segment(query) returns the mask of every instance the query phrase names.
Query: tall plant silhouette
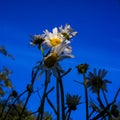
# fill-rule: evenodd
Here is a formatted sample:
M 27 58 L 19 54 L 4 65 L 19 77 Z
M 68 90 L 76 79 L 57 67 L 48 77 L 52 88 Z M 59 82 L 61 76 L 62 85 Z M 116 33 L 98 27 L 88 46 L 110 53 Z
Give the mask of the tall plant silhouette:
M 9 76 L 11 72 L 7 67 L 3 67 L 3 70 L 0 71 L 0 95 L 1 99 L 0 104 L 0 120 L 54 120 L 52 119 L 61 120 L 72 120 L 71 112 L 77 110 L 77 105 L 85 103 L 86 120 L 96 120 L 100 119 L 105 120 L 120 120 L 120 115 L 119 104 L 117 103 L 120 90 L 119 87 L 112 99 L 110 102 L 106 95 L 108 90 L 107 85 L 112 82 L 106 79 L 107 71 L 104 69 L 94 69 L 93 72 L 89 71 L 89 65 L 85 63 L 86 64 L 80 64 L 76 66 L 78 73 L 83 76 L 83 81 L 74 81 L 84 86 L 84 97 L 76 94 L 71 95 L 69 92 L 65 93 L 64 91 L 66 86 L 63 83 L 63 78 L 69 74 L 72 69 L 70 68 L 65 71 L 60 61 L 68 60 L 66 58 L 74 58 L 74 55 L 72 53 L 71 40 L 78 32 L 74 31 L 70 25 L 66 24 L 63 28 L 63 26 L 53 28 L 51 32 L 47 30 L 43 31 L 43 34 L 39 34 L 31 35 L 30 45 L 37 47 L 41 54 L 41 58 L 35 65 L 32 69 L 30 82 L 26 86 L 25 90 L 20 93 L 17 92 L 11 84 Z M 40 99 L 39 103 L 39 105 L 35 111 L 31 111 L 27 109 L 30 100 L 36 92 Z M 4 46 L 0 46 L 0 51 L 3 55 L 14 59 L 12 55 L 8 53 Z M 43 81 L 42 90 L 36 89 L 35 83 L 38 78 Z M 3 99 L 5 92 L 5 87 L 9 87 L 13 89 L 11 89 L 7 98 Z M 48 113 L 45 106 L 46 104 L 50 106 L 53 111 L 54 115 Z M 50 96 L 51 93 L 54 93 L 55 97 L 55 101 L 53 102 Z M 93 96 L 89 97 L 94 93 L 94 98 Z M 51 84 L 53 85 L 51 88 Z M 53 83 L 56 82 L 56 84 Z

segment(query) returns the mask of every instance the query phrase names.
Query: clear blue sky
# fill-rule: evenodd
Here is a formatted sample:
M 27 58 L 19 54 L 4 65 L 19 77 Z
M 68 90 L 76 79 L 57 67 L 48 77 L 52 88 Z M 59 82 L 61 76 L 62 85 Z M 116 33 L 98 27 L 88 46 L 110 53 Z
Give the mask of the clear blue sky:
M 120 43 L 120 0 L 58 0 L 0 0 L 0 45 L 4 45 L 9 52 L 15 57 L 15 61 L 10 60 L 0 55 L 1 66 L 5 64 L 13 71 L 13 75 L 11 77 L 13 83 L 16 89 L 20 91 L 25 90 L 26 84 L 30 82 L 31 69 L 35 64 L 41 57 L 37 48 L 34 48 L 29 45 L 30 39 L 29 35 L 40 34 L 47 28 L 50 32 L 53 27 L 58 27 L 67 23 L 71 25 L 79 34 L 73 38 L 72 44 L 73 50 L 73 54 L 75 55 L 75 59 L 69 60 L 64 61 L 63 66 L 66 69 L 72 67 L 73 69 L 69 76 L 65 78 L 64 84 L 66 92 L 78 93 L 83 96 L 83 88 L 77 84 L 73 82 L 74 79 L 82 81 L 82 77 L 78 75 L 75 66 L 81 63 L 86 63 L 90 64 L 90 71 L 95 67 L 100 68 L 104 68 L 109 71 L 107 77 L 110 80 L 114 83 L 107 88 L 115 88 L 111 89 L 108 96 L 113 96 L 117 88 L 120 87 Z M 84 118 L 84 111 L 80 111 L 81 105 L 78 112 L 74 112 L 73 116 L 74 120 L 78 113 Z M 36 108 L 36 104 L 32 102 L 32 105 L 27 106 L 30 108 Z M 39 86 L 40 81 L 36 81 L 36 86 Z M 81 119 L 79 115 L 76 119 L 77 120 Z M 84 95 L 82 100 L 84 101 Z

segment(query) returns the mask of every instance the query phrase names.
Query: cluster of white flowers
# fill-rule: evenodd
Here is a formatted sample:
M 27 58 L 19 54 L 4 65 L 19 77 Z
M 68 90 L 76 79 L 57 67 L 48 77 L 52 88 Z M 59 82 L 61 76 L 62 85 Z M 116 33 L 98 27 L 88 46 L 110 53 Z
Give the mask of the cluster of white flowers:
M 36 46 L 34 45 L 38 45 L 41 50 L 42 50 L 43 56 L 43 64 L 41 65 L 42 73 L 46 68 L 47 70 L 52 69 L 56 69 L 60 70 L 61 67 L 60 66 L 58 62 L 59 61 L 64 59 L 65 58 L 71 58 L 75 57 L 71 54 L 72 50 L 72 47 L 70 45 L 71 41 L 69 40 L 78 33 L 74 31 L 71 27 L 70 25 L 66 24 L 64 28 L 62 27 L 64 26 L 60 26 L 58 29 L 57 27 L 53 28 L 52 32 L 50 32 L 47 30 L 44 31 L 44 34 L 40 35 L 40 34 L 32 36 L 32 42 L 31 40 L 30 44 Z M 47 54 L 46 52 L 47 50 Z

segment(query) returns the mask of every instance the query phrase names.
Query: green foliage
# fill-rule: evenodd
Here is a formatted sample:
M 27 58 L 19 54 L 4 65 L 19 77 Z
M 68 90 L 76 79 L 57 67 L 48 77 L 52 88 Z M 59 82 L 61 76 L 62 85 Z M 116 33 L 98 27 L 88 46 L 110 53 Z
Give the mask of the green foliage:
M 6 92 L 5 92 L 4 88 L 12 88 L 13 87 L 11 81 L 9 77 L 10 76 L 12 72 L 6 67 L 3 67 L 2 71 L 1 69 L 0 72 L 0 97 L 3 97 L 4 96 Z M 8 58 L 14 59 L 14 57 L 10 54 L 8 53 L 4 46 L 0 46 L 0 53 L 4 55 L 5 56 L 10 57 Z

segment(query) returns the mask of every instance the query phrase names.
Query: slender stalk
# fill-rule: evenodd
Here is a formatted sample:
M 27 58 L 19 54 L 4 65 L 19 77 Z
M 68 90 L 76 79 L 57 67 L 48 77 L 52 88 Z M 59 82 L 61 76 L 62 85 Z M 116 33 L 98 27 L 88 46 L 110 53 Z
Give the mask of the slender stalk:
M 60 78 L 58 78 L 60 86 L 61 98 L 62 111 L 62 120 L 65 120 L 65 108 L 64 104 L 65 106 L 64 99 L 64 90 L 62 81 L 59 70 L 58 73 L 58 77 Z
M 89 115 L 88 117 L 90 118 L 95 111 L 96 110 L 92 110 L 92 111 Z
M 24 105 L 21 113 L 20 116 L 19 120 L 21 120 L 23 115 L 28 102 L 31 95 L 31 92 L 28 92 L 28 95 Z
M 45 79 L 46 77 L 45 81 L 45 85 L 42 99 L 40 105 L 39 110 L 38 113 L 39 111 L 37 118 L 37 120 L 43 120 L 44 108 L 45 101 L 47 88 L 48 87 L 48 83 L 47 74 L 47 70 L 45 73 Z
M 57 78 L 56 83 L 56 94 L 57 106 L 57 120 L 60 120 L 60 102 L 59 89 L 59 82 Z
M 69 110 L 68 116 L 67 120 L 70 120 L 71 110 Z
M 116 102 L 116 100 L 120 91 L 120 88 L 119 88 L 116 93 L 114 97 L 114 102 Z
M 32 76 L 31 83 L 33 87 L 34 82 L 39 71 L 40 70 L 38 66 L 37 68 L 33 68 L 32 72 Z M 40 62 L 39 66 L 41 66 L 42 62 Z M 35 73 L 34 70 L 34 69 L 36 69 Z
M 104 109 L 105 109 L 105 107 L 101 99 L 100 94 L 99 92 L 98 95 L 97 99 L 99 103 L 101 108 Z
M 108 101 L 105 93 L 103 89 L 102 88 L 102 92 L 106 103 L 108 106 Z
M 33 69 L 32 74 L 31 85 L 29 89 L 29 85 L 27 88 L 28 94 L 24 105 L 21 113 L 20 116 L 19 120 L 23 119 L 22 118 L 22 114 L 23 115 L 26 107 L 31 96 L 32 95 L 34 82 L 36 78 L 37 74 L 39 70 L 39 68 L 38 66 L 36 70 L 35 73 Z M 40 64 L 41 64 L 41 63 L 40 62 Z
M 58 114 L 54 106 L 48 97 L 47 96 L 47 100 L 49 104 L 53 110 L 56 115 Z
M 4 118 L 2 119 L 5 120 L 10 111 L 12 107 L 15 103 L 21 96 L 27 92 L 27 90 L 24 91 L 17 97 L 9 108 Z
M 70 67 L 66 72 L 61 75 L 61 78 L 68 74 L 72 69 Z
M 28 91 L 26 90 L 24 91 L 16 98 L 12 104 L 13 106 L 15 104 L 17 100 L 20 100 L 18 99 Z
M 86 109 L 86 120 L 88 120 L 89 116 L 88 107 L 88 93 L 87 89 L 86 76 L 84 72 L 83 76 L 84 80 L 84 84 L 85 96 Z

